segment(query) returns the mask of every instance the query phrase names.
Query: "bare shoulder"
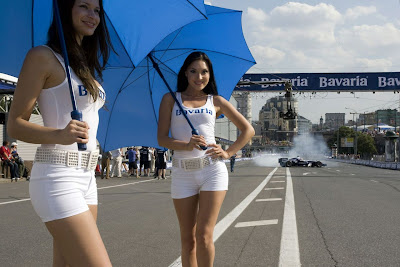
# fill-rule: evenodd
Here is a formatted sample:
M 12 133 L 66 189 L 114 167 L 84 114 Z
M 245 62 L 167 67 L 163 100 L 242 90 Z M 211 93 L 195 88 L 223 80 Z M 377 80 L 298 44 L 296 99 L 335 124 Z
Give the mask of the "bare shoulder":
M 50 49 L 46 47 L 42 46 L 38 46 L 29 50 L 26 56 L 25 60 L 25 64 L 29 64 L 30 67 L 31 65 L 36 68 L 41 68 L 41 69 L 50 73 L 53 69 L 54 71 L 55 64 L 59 64 L 56 58 Z
M 213 98 L 214 105 L 219 107 L 223 106 L 227 106 L 225 105 L 230 104 L 226 99 L 219 95 L 214 95 Z
M 42 46 L 38 46 L 29 50 L 26 57 L 28 59 L 42 62 L 43 63 L 53 60 L 54 60 L 54 55 L 50 49 L 46 47 Z
M 164 94 L 164 95 L 162 99 L 162 101 L 166 103 L 167 104 L 169 104 L 174 103 L 174 99 L 172 95 L 170 94 L 172 93 L 168 93 Z

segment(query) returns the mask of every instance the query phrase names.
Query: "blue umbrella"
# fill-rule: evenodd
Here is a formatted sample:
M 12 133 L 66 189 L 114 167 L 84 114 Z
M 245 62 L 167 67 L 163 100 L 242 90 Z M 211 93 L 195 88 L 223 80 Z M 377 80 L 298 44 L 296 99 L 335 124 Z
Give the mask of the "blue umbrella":
M 128 68 L 138 65 L 147 54 L 167 35 L 186 24 L 197 20 L 206 18 L 206 14 L 203 0 L 148 0 L 144 1 L 134 0 L 103 0 L 104 9 L 106 13 L 107 25 L 111 35 L 113 44 L 119 56 L 114 55 L 111 60 L 114 67 L 118 63 L 122 66 Z M 0 0 L 0 41 L 1 45 L 0 54 L 0 72 L 17 77 L 22 66 L 23 60 L 29 48 L 47 43 L 47 32 L 51 22 L 52 10 L 52 0 Z
M 111 34 L 113 43 L 117 52 L 112 59 L 113 64 L 120 67 L 133 69 L 161 39 L 174 30 L 192 21 L 205 17 L 203 1 L 197 0 L 176 0 L 167 2 L 160 0 L 148 0 L 144 2 L 124 0 L 115 1 L 105 0 L 104 5 L 106 12 L 106 22 Z M 31 47 L 46 43 L 46 36 L 51 20 L 52 3 L 55 3 L 56 15 L 58 12 L 57 1 L 50 1 L 38 0 L 36 1 L 0 1 L 2 8 L 0 12 L 0 36 L 8 40 L 0 40 L 6 46 L 0 50 L 0 71 L 14 76 L 18 75 L 24 56 Z M 63 32 L 59 30 L 61 44 L 71 96 L 71 118 L 82 121 L 82 113 L 77 110 L 74 93 L 70 79 L 68 58 L 64 41 Z M 86 145 L 78 144 L 79 150 L 86 150 Z M 58 14 L 57 19 L 57 28 L 62 28 Z
M 242 33 L 241 20 L 241 11 L 227 9 L 210 6 L 206 6 L 208 20 L 200 20 L 186 25 L 172 33 L 159 43 L 151 52 L 135 69 L 126 80 L 126 76 L 120 77 L 119 82 L 115 83 L 121 70 L 115 69 L 108 69 L 102 74 L 106 77 L 110 76 L 115 77 L 114 84 L 109 86 L 115 86 L 120 89 L 107 94 L 108 104 L 108 111 L 104 110 L 100 111 L 100 119 L 98 139 L 104 149 L 109 150 L 119 147 L 135 145 L 143 145 L 153 147 L 160 147 L 157 143 L 157 130 L 158 110 L 163 95 L 168 92 L 167 86 L 153 67 L 152 59 L 156 62 L 170 87 L 176 90 L 177 74 L 185 59 L 192 51 L 199 50 L 205 52 L 210 58 L 213 64 L 219 94 L 228 100 L 235 86 L 242 76 L 255 62 L 248 48 Z

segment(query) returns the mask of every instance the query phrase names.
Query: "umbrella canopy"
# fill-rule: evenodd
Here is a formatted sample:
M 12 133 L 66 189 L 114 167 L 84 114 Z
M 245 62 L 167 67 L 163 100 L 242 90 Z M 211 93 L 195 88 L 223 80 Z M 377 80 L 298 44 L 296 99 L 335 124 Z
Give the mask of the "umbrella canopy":
M 144 1 L 120 0 L 103 0 L 107 23 L 113 43 L 119 56 L 114 55 L 111 60 L 111 64 L 115 66 L 119 64 L 124 67 L 134 67 L 148 54 L 150 50 L 166 36 L 184 25 L 193 21 L 206 18 L 206 14 L 203 0 L 148 0 Z M 48 0 L 16 0 L 12 1 L 6 0 L 0 0 L 0 41 L 1 45 L 0 56 L 0 72 L 15 76 L 18 76 L 25 56 L 29 48 L 47 43 L 47 33 L 52 17 L 52 1 Z
M 172 89 L 176 90 L 177 75 L 186 57 L 192 52 L 198 50 L 205 52 L 210 58 L 213 64 L 214 72 L 219 93 L 224 98 L 229 99 L 235 86 L 242 76 L 255 62 L 244 39 L 241 23 L 241 11 L 227 9 L 210 6 L 206 6 L 208 20 L 201 20 L 188 24 L 172 33 L 163 40 L 152 50 L 151 55 L 157 63 Z M 106 77 L 115 77 L 113 84 L 106 84 L 106 87 L 115 87 L 119 90 L 114 90 L 107 95 L 108 103 L 107 102 L 108 111 L 104 110 L 100 111 L 100 120 L 98 136 L 98 140 L 105 150 L 134 145 L 141 145 L 153 147 L 159 147 L 157 141 L 157 126 L 159 105 L 164 94 L 168 92 L 166 85 L 154 69 L 149 57 L 146 57 L 126 79 L 118 75 L 125 70 L 110 68 L 103 73 L 106 82 L 110 80 Z

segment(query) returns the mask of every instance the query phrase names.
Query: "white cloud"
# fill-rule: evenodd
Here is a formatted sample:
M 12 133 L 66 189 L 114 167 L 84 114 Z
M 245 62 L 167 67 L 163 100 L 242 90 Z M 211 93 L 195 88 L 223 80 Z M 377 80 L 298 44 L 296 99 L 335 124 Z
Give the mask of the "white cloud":
M 250 22 L 257 23 L 264 23 L 268 18 L 267 14 L 261 9 L 257 9 L 255 8 L 249 7 L 247 11 L 249 19 Z
M 276 64 L 283 60 L 285 56 L 285 53 L 277 49 L 270 47 L 265 47 L 257 45 L 250 47 L 250 49 L 256 61 L 268 62 L 268 64 Z
M 383 48 L 387 46 L 396 46 L 400 45 L 400 28 L 391 23 L 389 23 L 382 25 L 363 25 L 355 26 L 349 29 L 344 29 L 339 33 L 341 37 L 344 42 L 349 42 L 349 44 L 358 44 L 353 46 L 354 48 L 359 49 L 359 46 L 365 46 L 369 48 Z
M 302 3 L 290 2 L 284 5 L 276 7 L 269 12 L 259 8 L 248 8 L 244 16 L 244 31 L 249 45 L 258 63 L 250 72 L 346 72 L 369 71 L 386 71 L 391 70 L 394 61 L 400 61 L 400 55 L 397 51 L 400 44 L 400 22 L 380 24 L 375 20 L 369 24 L 362 20 L 363 24 L 355 24 L 362 21 L 351 20 L 352 24 L 345 19 L 349 16 L 363 16 L 367 19 L 367 15 L 378 14 L 376 8 L 372 6 L 368 7 L 358 6 L 350 8 L 341 14 L 333 5 L 323 4 L 311 5 Z
M 212 5 L 212 2 L 210 1 L 204 1 L 204 3 L 208 5 Z
M 384 58 L 378 59 L 358 58 L 356 61 L 356 62 L 362 70 L 362 68 L 364 68 L 368 69 L 375 68 L 379 69 L 382 71 L 389 71 L 391 66 L 392 66 L 392 62 L 390 59 Z
M 347 19 L 357 19 L 358 17 L 365 16 L 373 14 L 377 12 L 377 8 L 374 6 L 355 6 L 357 7 L 347 9 L 345 15 Z

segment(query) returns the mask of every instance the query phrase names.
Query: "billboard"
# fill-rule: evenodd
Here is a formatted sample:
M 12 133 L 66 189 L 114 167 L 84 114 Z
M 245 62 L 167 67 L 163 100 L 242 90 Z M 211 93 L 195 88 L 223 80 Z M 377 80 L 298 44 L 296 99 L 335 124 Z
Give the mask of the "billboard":
M 349 138 L 349 137 L 347 138 L 341 138 L 341 147 L 353 147 L 354 145 L 353 146 L 354 142 L 354 138 Z
M 364 73 L 274 73 L 268 73 L 246 74 L 242 77 L 241 81 L 268 82 L 286 80 L 290 80 L 293 86 L 294 91 L 338 91 L 362 92 L 379 91 L 400 91 L 400 72 L 368 72 Z M 238 85 L 234 90 L 255 91 L 284 91 L 284 84 L 262 84 L 260 85 Z

